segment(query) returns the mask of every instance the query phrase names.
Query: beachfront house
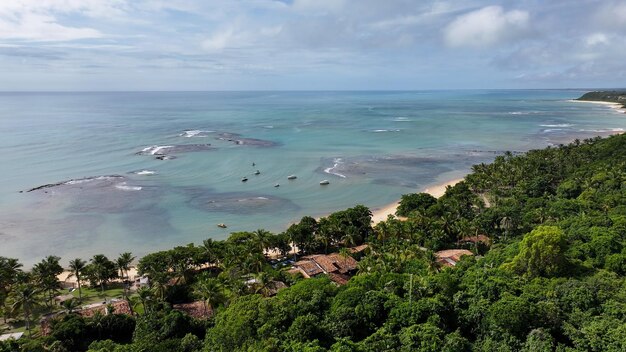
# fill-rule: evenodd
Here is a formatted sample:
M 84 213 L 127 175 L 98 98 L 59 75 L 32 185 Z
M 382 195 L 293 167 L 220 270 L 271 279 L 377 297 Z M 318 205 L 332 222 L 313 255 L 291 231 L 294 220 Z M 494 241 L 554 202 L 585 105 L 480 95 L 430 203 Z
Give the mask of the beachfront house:
M 342 285 L 346 283 L 357 268 L 357 262 L 352 256 L 336 253 L 326 255 L 320 254 L 306 256 L 295 262 L 289 272 L 295 274 L 299 273 L 306 278 L 310 278 L 322 274 L 328 275 L 330 279 L 338 284 Z
M 462 257 L 467 255 L 472 256 L 474 255 L 471 251 L 464 249 L 447 249 L 449 250 L 444 250 L 436 252 L 435 255 L 437 258 L 437 263 L 441 266 L 454 267 L 460 261 Z

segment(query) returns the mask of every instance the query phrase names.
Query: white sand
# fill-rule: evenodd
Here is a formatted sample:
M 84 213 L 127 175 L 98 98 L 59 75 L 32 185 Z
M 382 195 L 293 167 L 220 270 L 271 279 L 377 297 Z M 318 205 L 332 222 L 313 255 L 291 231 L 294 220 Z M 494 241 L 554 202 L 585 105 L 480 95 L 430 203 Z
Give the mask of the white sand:
M 626 110 L 623 109 L 624 104 L 612 102 L 598 101 L 588 101 L 574 100 L 570 100 L 570 102 L 581 103 L 587 103 L 592 104 L 605 105 L 622 113 L 626 113 Z
M 391 215 L 395 216 L 395 213 L 399 205 L 399 201 L 388 205 L 381 208 L 372 210 L 372 220 L 373 224 L 378 224 L 379 222 L 387 220 L 388 216 Z M 435 184 L 427 187 L 421 192 L 428 193 L 437 198 L 441 197 L 445 192 L 445 191 L 448 186 L 452 186 L 463 180 L 463 178 L 458 178 L 456 179 L 450 180 L 439 184 Z

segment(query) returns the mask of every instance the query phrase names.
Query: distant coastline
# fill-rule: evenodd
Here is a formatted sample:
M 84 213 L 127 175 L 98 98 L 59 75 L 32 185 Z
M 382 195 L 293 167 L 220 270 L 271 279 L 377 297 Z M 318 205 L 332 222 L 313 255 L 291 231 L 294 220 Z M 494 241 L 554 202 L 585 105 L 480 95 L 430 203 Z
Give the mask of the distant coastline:
M 589 92 L 584 94 L 580 97 L 576 99 L 572 100 L 572 102 L 581 102 L 588 103 L 603 104 L 608 105 L 617 110 L 623 113 L 626 113 L 626 90 L 614 90 L 610 91 L 597 91 Z

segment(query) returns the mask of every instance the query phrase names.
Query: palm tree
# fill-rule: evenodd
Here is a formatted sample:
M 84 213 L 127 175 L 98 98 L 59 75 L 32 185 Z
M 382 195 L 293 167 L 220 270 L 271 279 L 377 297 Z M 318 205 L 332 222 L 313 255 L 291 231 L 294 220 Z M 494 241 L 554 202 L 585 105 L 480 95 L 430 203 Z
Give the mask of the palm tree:
M 500 226 L 504 231 L 504 239 L 506 242 L 507 236 L 513 228 L 514 226 L 513 222 L 511 218 L 507 216 L 506 216 L 502 218 L 500 222 Z
M 271 239 L 272 233 L 266 230 L 262 229 L 257 229 L 257 230 L 253 232 L 253 234 L 255 238 L 256 244 L 261 253 L 264 253 L 266 249 L 270 248 L 271 246 Z
M 130 266 L 135 258 L 130 252 L 124 252 L 117 258 L 116 263 L 117 266 L 120 271 L 120 276 L 123 280 L 124 276 L 128 278 L 128 271 L 130 270 Z
M 17 259 L 11 258 L 0 257 L 0 300 L 3 313 L 4 311 L 3 317 L 5 325 L 6 324 L 9 311 L 8 307 L 6 305 L 8 296 L 11 291 L 12 287 L 15 285 L 18 273 L 21 273 L 22 264 L 19 263 Z
M 130 271 L 130 266 L 132 262 L 135 258 L 130 252 L 124 252 L 118 257 L 115 263 L 120 273 L 120 277 L 122 278 L 123 282 L 124 293 L 124 297 L 128 297 L 128 288 L 127 281 L 129 280 L 128 273 L 129 269 Z M 123 278 L 126 277 L 126 280 Z
M 219 280 L 215 278 L 207 278 L 203 280 L 198 282 L 195 287 L 195 292 L 203 301 L 204 306 L 205 310 L 205 314 L 208 314 L 209 308 L 213 313 L 214 308 L 225 301 L 225 296 L 223 292 L 223 287 Z
M 28 283 L 24 283 L 18 285 L 12 292 L 13 303 L 11 307 L 13 311 L 22 310 L 24 316 L 26 328 L 30 337 L 31 336 L 30 323 L 30 317 L 31 317 L 33 308 L 38 305 L 38 301 L 37 297 L 38 291 L 33 284 Z
M 80 305 L 80 303 L 77 299 L 73 298 L 68 300 L 63 301 L 61 305 L 62 305 L 65 310 L 68 314 L 72 314 Z
M 34 265 L 32 272 L 36 281 L 36 282 L 43 291 L 47 291 L 47 307 L 52 308 L 54 296 L 61 287 L 57 276 L 63 272 L 63 269 L 59 263 L 61 258 L 57 256 L 48 256 L 40 262 Z
M 144 313 L 148 313 L 150 308 L 149 302 L 150 303 L 151 303 L 154 297 L 154 291 L 151 289 L 147 287 L 140 287 L 137 291 L 138 298 L 144 309 Z
M 76 277 L 78 287 L 79 295 L 79 300 L 82 301 L 81 275 L 86 265 L 86 261 L 83 260 L 79 258 L 75 258 L 69 262 L 70 273 L 68 276 L 68 278 L 72 277 Z
M 103 254 L 98 254 L 93 256 L 93 257 L 90 261 L 89 267 L 90 281 L 97 283 L 101 286 L 101 291 L 104 293 L 105 284 L 111 279 L 117 277 L 117 270 L 115 264 L 111 261 Z
M 221 253 L 220 242 L 215 241 L 209 238 L 203 241 L 202 249 L 208 263 L 218 265 L 220 262 L 219 257 L 220 259 Z

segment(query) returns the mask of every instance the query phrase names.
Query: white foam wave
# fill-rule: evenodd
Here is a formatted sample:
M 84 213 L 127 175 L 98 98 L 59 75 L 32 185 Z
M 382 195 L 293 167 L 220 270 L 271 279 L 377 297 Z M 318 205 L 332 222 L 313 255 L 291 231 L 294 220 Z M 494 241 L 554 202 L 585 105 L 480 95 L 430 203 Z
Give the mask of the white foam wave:
M 85 183 L 90 182 L 96 180 L 107 180 L 116 178 L 118 177 L 112 176 L 99 176 L 97 177 L 93 177 L 78 179 L 71 180 L 63 183 L 63 184 L 68 185 L 73 185 Z
M 80 184 L 92 181 L 95 179 L 91 178 L 90 179 L 86 179 L 72 180 L 66 182 L 63 184 L 69 185 L 73 185 Z
M 210 133 L 214 133 L 216 131 L 202 130 L 185 130 L 180 136 L 188 138 L 197 137 L 208 137 L 200 134 Z
M 410 122 L 411 120 L 409 118 L 405 117 L 397 117 L 393 119 L 393 121 L 400 122 Z
M 334 171 L 339 165 L 343 163 L 343 160 L 340 158 L 336 158 L 333 160 L 334 164 L 333 166 L 325 169 L 324 170 L 325 173 L 334 175 L 342 178 L 346 178 L 346 176 L 344 175 Z
M 543 112 L 539 111 L 511 111 L 513 112 L 508 112 L 509 115 L 527 115 L 536 114 L 540 114 Z
M 373 130 L 370 132 L 376 133 L 393 132 L 399 132 L 402 130 L 398 129 L 390 129 L 392 130 L 384 129 L 375 129 L 377 130 Z
M 626 130 L 623 128 L 609 128 L 605 129 L 582 129 L 578 131 L 583 132 L 591 132 L 598 133 L 617 132 L 625 132 Z
M 545 129 L 541 132 L 548 133 L 555 132 L 564 131 L 564 129 L 560 129 L 557 128 L 553 129 Z
M 143 148 L 141 152 L 145 154 L 156 155 L 162 155 L 164 149 L 172 148 L 174 146 L 163 146 L 153 145 L 155 146 L 151 146 Z
M 125 191 L 137 191 L 142 190 L 142 187 L 140 186 L 128 186 L 124 181 L 123 183 L 117 184 L 115 186 L 117 189 Z
M 543 124 L 539 125 L 542 127 L 557 128 L 564 128 L 571 127 L 574 125 L 565 123 L 566 124 Z
M 156 173 L 155 171 L 147 170 L 143 170 L 135 172 L 135 174 L 140 175 L 155 175 Z

